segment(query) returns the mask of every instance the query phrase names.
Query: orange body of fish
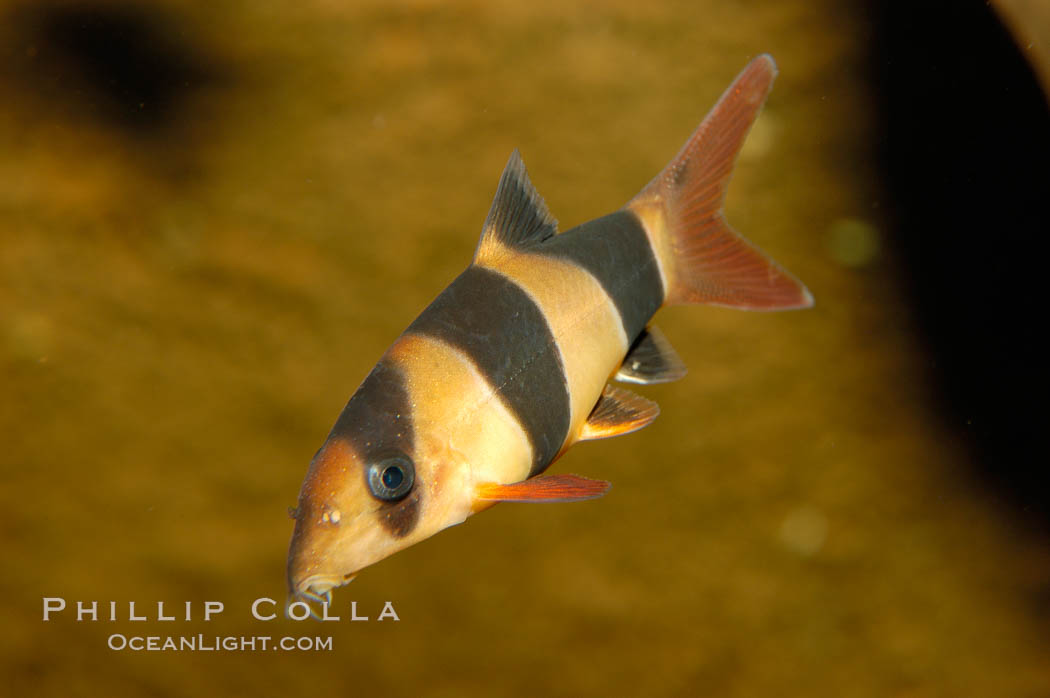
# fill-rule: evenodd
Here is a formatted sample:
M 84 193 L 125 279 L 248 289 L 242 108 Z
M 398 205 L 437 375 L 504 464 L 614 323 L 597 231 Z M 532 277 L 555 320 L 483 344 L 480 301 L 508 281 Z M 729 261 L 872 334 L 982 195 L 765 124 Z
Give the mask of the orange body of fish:
M 499 502 L 570 501 L 598 497 L 610 484 L 568 474 L 544 474 L 549 465 L 576 442 L 628 433 L 649 424 L 659 412 L 656 404 L 609 381 L 643 384 L 679 379 L 686 370 L 668 342 L 649 322 L 664 305 L 701 303 L 753 310 L 797 309 L 813 305 L 805 287 L 730 228 L 721 210 L 736 156 L 777 75 L 774 60 L 765 55 L 755 58 L 734 81 L 672 162 L 620 210 L 561 233 L 515 151 L 504 171 L 471 264 L 396 340 L 350 399 L 309 468 L 299 496 L 288 562 L 288 579 L 292 595 L 326 601 L 332 589 L 348 582 L 363 568 Z

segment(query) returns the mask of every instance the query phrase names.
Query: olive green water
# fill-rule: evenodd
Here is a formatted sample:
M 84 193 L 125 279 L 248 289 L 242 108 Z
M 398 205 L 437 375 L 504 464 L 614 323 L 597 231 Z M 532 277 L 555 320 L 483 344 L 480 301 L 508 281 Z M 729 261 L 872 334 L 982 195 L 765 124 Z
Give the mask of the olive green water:
M 9 52 L 0 73 L 0 460 L 3 464 L 0 676 L 13 695 L 675 695 L 1032 696 L 1050 694 L 1046 617 L 1033 614 L 1033 600 L 1050 575 L 1048 550 L 974 480 L 967 454 L 936 418 L 917 338 L 886 249 L 871 156 L 871 96 L 860 74 L 867 29 L 862 16 L 840 3 L 607 2 L 314 2 L 157 4 L 173 43 L 193 48 L 192 87 L 164 106 L 159 121 L 115 121 L 74 70 L 34 38 L 16 7 L 0 32 Z M 782 74 L 737 168 L 730 192 L 729 220 L 807 283 L 818 300 L 813 311 L 764 315 L 696 307 L 665 310 L 657 321 L 692 370 L 681 382 L 639 390 L 662 405 L 662 417 L 641 433 L 575 448 L 553 468 L 613 481 L 605 499 L 572 505 L 501 505 L 367 570 L 334 597 L 341 622 L 257 621 L 248 608 L 260 596 L 283 600 L 288 515 L 307 465 L 348 396 L 388 344 L 469 260 L 506 156 L 515 147 L 564 228 L 619 207 L 665 164 L 751 55 L 772 52 Z M 331 636 L 334 649 L 320 652 L 132 652 L 106 648 L 111 635 Z M 75 622 L 72 610 L 42 622 L 44 596 L 138 605 L 147 612 L 219 599 L 227 609 L 213 621 Z M 401 621 L 375 622 L 384 601 L 392 601 Z M 370 622 L 348 621 L 350 600 Z

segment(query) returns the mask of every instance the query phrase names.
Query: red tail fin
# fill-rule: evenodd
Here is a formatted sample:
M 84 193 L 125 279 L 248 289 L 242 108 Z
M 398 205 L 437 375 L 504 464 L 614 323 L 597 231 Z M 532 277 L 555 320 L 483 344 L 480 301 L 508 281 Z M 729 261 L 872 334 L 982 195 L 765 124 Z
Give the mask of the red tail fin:
M 666 303 L 671 304 L 701 303 L 751 310 L 776 310 L 810 307 L 813 303 L 813 297 L 802 284 L 733 230 L 725 220 L 722 209 L 734 161 L 750 128 L 770 91 L 777 71 L 773 59 L 766 54 L 753 59 L 725 92 L 673 161 L 626 206 L 640 215 L 655 239 L 668 287 Z

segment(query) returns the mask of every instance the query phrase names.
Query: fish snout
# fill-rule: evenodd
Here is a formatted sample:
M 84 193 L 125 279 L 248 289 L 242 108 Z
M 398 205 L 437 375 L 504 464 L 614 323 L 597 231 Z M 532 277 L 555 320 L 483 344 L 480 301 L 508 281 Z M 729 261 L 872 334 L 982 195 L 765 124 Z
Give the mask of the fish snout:
M 289 590 L 292 596 L 313 601 L 326 602 L 330 596 L 330 590 L 348 582 L 354 575 L 343 574 L 341 569 L 334 564 L 334 551 L 338 549 L 338 541 L 334 539 L 330 532 L 320 531 L 309 525 L 308 516 L 301 516 L 297 521 L 290 547 L 287 568 L 287 578 Z
M 361 506 L 352 506 L 356 502 L 315 501 L 310 498 L 302 498 L 296 512 L 296 523 L 290 544 L 286 572 L 289 592 L 295 598 L 324 603 L 330 599 L 331 590 L 349 583 L 362 568 L 373 561 L 371 550 L 376 547 L 376 525 L 370 525 L 369 511 Z
M 300 580 L 292 580 L 290 584 L 292 595 L 295 599 L 301 599 L 329 605 L 331 599 L 331 590 L 347 584 L 355 578 L 357 574 L 343 575 L 331 575 L 315 574 Z

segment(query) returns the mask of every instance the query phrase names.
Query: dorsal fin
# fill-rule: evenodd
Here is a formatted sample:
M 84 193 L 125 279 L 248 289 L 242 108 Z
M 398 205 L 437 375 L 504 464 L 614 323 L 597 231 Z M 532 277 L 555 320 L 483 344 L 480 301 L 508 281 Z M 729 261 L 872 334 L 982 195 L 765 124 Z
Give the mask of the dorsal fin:
M 684 363 L 661 332 L 655 327 L 648 327 L 639 337 L 631 347 L 615 377 L 617 381 L 645 384 L 668 382 L 679 379 L 687 373 Z
M 557 233 L 557 222 L 550 213 L 543 199 L 532 185 L 519 152 L 516 148 L 511 155 L 501 177 L 495 197 L 485 222 L 474 260 L 477 263 L 500 253 L 501 249 L 522 247 L 548 239 Z

